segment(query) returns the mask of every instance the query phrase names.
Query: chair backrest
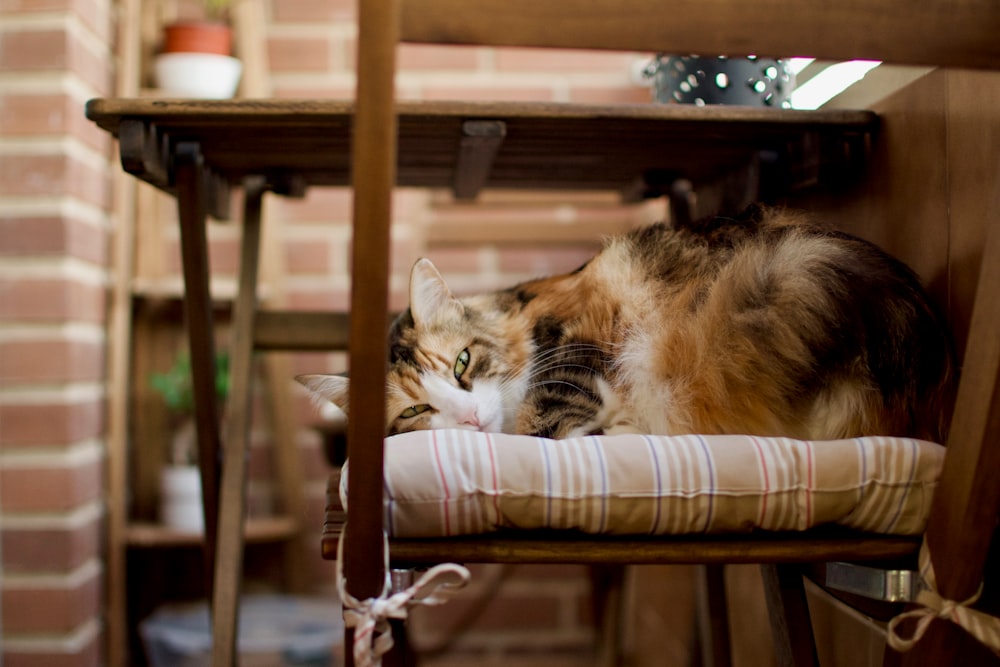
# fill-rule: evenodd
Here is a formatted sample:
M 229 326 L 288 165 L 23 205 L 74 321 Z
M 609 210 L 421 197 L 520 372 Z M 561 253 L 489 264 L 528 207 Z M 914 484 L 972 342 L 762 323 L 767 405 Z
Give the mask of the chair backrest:
M 405 41 L 468 44 L 607 49 L 629 51 L 746 55 L 785 57 L 797 55 L 839 60 L 869 59 L 908 64 L 953 67 L 996 68 L 1000 59 L 997 7 L 991 0 L 975 0 L 959 3 L 937 0 L 915 4 L 901 0 L 844 1 L 832 3 L 803 3 L 792 0 L 773 0 L 766 2 L 741 2 L 737 0 L 678 0 L 667 2 L 644 0 L 587 0 L 583 2 L 539 2 L 531 0 L 435 0 L 428 2 L 401 2 L 401 38 Z
M 352 313 L 349 503 L 351 510 L 344 564 L 356 597 L 377 595 L 382 585 L 381 559 L 371 557 L 382 548 L 381 490 L 363 480 L 381 480 L 385 353 L 383 337 L 371 334 L 387 328 L 388 246 L 391 192 L 395 177 L 395 124 L 393 102 L 396 45 L 399 41 L 585 48 L 681 53 L 756 54 L 766 56 L 799 55 L 841 60 L 861 58 L 908 64 L 1000 69 L 1000 5 L 994 0 L 930 0 L 916 4 L 903 0 L 843 0 L 838 3 L 803 3 L 792 0 L 749 2 L 734 0 L 596 0 L 549 2 L 534 0 L 420 0 L 360 0 L 357 112 L 353 153 L 355 200 L 353 303 L 366 305 Z M 928 528 L 928 538 L 936 559 L 949 565 L 938 569 L 941 594 L 953 599 L 968 598 L 979 584 L 991 530 L 1000 507 L 1000 486 L 993 480 L 1000 458 L 1000 402 L 1000 222 L 991 224 L 968 347 L 966 364 L 938 496 Z

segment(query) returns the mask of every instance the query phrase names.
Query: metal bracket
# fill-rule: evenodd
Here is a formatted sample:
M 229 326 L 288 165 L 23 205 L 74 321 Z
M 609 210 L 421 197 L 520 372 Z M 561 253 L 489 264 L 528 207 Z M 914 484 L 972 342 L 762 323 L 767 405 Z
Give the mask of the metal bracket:
M 828 588 L 865 597 L 871 599 L 889 602 L 914 602 L 918 594 L 923 588 L 919 572 L 913 570 L 893 569 L 883 569 L 842 562 L 826 563 L 824 576 L 817 578 L 820 583 Z

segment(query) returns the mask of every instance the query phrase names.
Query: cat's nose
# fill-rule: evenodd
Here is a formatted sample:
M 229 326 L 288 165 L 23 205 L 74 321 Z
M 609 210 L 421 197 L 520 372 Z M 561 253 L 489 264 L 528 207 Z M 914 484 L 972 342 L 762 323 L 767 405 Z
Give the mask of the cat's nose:
M 469 425 L 474 427 L 477 429 L 481 429 L 481 424 L 476 410 L 473 410 L 462 419 L 460 423 L 463 425 Z

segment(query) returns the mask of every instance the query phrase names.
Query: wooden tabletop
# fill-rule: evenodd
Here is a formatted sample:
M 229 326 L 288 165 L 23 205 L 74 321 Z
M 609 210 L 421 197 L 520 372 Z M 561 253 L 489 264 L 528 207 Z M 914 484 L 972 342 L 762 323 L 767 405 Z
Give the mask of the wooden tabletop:
M 545 103 L 399 102 L 398 184 L 402 186 L 451 187 L 470 197 L 483 187 L 610 190 L 636 197 L 656 195 L 656 185 L 682 176 L 696 182 L 710 181 L 752 159 L 761 158 L 789 180 L 816 180 L 818 174 L 836 174 L 856 170 L 877 127 L 877 115 L 867 111 L 810 111 L 741 107 L 665 105 L 592 105 Z M 323 100 L 243 100 L 203 101 L 148 99 L 93 99 L 86 106 L 87 117 L 121 140 L 122 160 L 126 170 L 164 189 L 170 189 L 170 153 L 180 142 L 195 142 L 212 172 L 234 185 L 248 175 L 263 175 L 275 184 L 348 185 L 352 102 Z

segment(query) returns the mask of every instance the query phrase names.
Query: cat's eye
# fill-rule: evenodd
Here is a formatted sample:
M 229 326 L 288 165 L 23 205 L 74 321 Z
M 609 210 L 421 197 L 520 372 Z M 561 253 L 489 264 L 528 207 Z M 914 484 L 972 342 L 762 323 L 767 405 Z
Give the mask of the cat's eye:
M 401 419 L 409 419 L 417 416 L 429 410 L 431 405 L 425 404 L 421 404 L 406 408 L 399 416 Z
M 454 374 L 456 379 L 461 379 L 461 378 L 467 369 L 470 361 L 470 354 L 468 349 L 466 348 L 457 357 L 454 368 Z

